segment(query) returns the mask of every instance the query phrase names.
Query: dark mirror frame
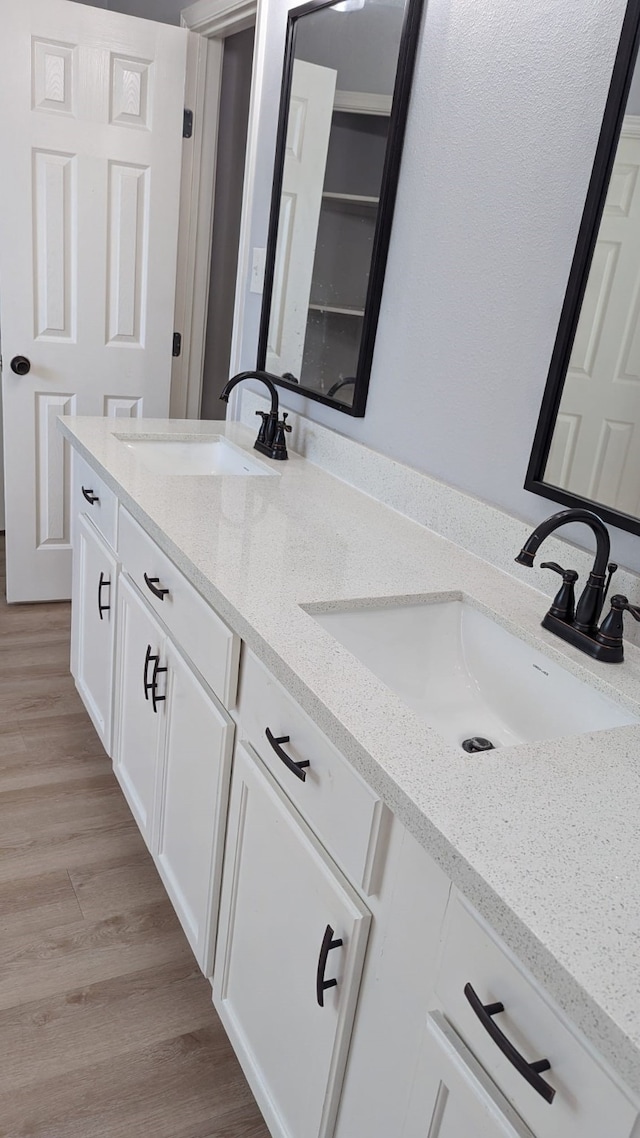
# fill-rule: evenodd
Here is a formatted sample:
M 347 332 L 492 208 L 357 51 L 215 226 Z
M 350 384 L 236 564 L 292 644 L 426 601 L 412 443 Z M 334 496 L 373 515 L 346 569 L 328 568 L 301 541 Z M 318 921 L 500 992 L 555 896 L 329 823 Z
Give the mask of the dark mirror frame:
M 278 385 L 355 417 L 364 417 L 394 209 L 408 108 L 424 0 L 407 0 L 403 21 L 376 222 L 352 406 L 274 375 L 273 379 Z M 291 85 L 297 21 L 302 16 L 333 5 L 337 0 L 311 0 L 289 11 L 277 135 L 258 349 L 257 369 L 265 369 L 277 239 Z
M 640 0 L 629 0 L 624 18 L 595 157 L 569 278 L 524 486 L 529 491 L 566 505 L 593 508 L 607 523 L 640 535 L 640 519 L 545 482 L 544 475 L 585 292 L 621 131 L 640 42 Z

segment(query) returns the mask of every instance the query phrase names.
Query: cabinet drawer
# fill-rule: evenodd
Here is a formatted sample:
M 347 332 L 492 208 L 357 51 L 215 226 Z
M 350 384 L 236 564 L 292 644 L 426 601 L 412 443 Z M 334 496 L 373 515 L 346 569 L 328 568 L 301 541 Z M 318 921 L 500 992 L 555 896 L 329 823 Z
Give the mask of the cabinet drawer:
M 118 549 L 123 569 L 137 585 L 141 593 L 165 624 L 184 653 L 190 659 L 213 691 L 227 708 L 235 706 L 240 648 L 240 638 L 234 634 L 132 517 L 120 506 L 118 529 Z
M 436 988 L 436 993 L 448 1020 L 534 1133 L 542 1138 L 629 1138 L 638 1112 L 577 1033 L 506 948 L 459 896 L 454 895 L 450 904 Z M 547 1102 L 504 1055 L 475 1012 L 464 989 L 470 984 L 483 1005 L 501 1003 L 505 1010 L 488 1017 L 529 1064 L 546 1058 L 551 1068 L 539 1075 L 555 1092 L 552 1103 Z
M 73 512 L 75 517 L 86 514 L 111 547 L 116 549 L 117 498 L 89 465 L 78 453 L 74 451 L 73 458 Z
M 382 803 L 282 686 L 252 653 L 245 650 L 241 672 L 239 707 L 241 737 L 248 739 L 315 833 L 353 882 L 369 893 L 376 893 L 382 855 L 380 838 L 381 824 L 385 808 Z M 287 765 L 284 754 L 293 764 L 309 763 L 300 770 L 301 778 Z M 266 737 L 267 728 L 274 738 L 275 746 Z M 288 736 L 288 742 L 276 742 Z

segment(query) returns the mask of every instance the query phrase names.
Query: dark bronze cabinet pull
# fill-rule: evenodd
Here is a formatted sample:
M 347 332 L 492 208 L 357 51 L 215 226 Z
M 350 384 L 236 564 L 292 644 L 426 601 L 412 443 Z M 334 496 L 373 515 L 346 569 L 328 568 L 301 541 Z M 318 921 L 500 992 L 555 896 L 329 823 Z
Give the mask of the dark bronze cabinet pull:
M 110 604 L 102 604 L 102 589 L 105 587 L 110 587 L 110 579 L 106 578 L 103 572 L 101 570 L 98 585 L 98 607 L 99 617 L 102 622 L 104 618 L 102 613 L 110 611 Z
M 551 1064 L 546 1058 L 530 1063 L 522 1055 L 494 1022 L 492 1017 L 504 1011 L 504 1005 L 500 1002 L 484 1005 L 469 982 L 464 986 L 464 993 L 473 1010 L 485 1029 L 505 1056 L 531 1086 L 547 1103 L 552 1103 L 555 1095 L 555 1089 L 540 1077 L 541 1072 L 551 1070 Z
M 330 925 L 327 924 L 320 950 L 317 968 L 316 983 L 316 992 L 317 1002 L 320 1007 L 324 1007 L 324 991 L 337 986 L 337 979 L 324 980 L 328 954 L 331 950 L 343 946 L 343 940 L 339 938 L 334 940 L 334 931 Z
M 93 490 L 85 488 L 84 485 L 81 488 L 84 497 L 89 504 L 92 505 L 100 502 L 99 496 L 94 494 Z
M 306 774 L 304 768 L 311 766 L 308 760 L 295 761 L 282 749 L 281 744 L 290 742 L 289 736 L 275 738 L 267 726 L 265 733 L 267 739 L 276 754 L 292 773 L 301 780 L 305 782 Z
M 149 693 L 151 693 L 151 699 L 153 711 L 157 715 L 157 704 L 166 700 L 166 695 L 157 695 L 157 685 L 158 675 L 167 672 L 167 667 L 159 667 L 159 654 L 153 654 L 148 644 L 146 652 L 143 675 L 144 696 L 147 701 L 149 700 Z M 148 678 L 148 671 L 150 662 L 153 661 L 153 669 L 151 681 Z
M 145 573 L 143 574 L 145 583 L 150 591 L 160 600 L 163 601 L 165 596 L 169 594 L 169 589 L 167 588 L 159 587 L 159 577 L 150 577 Z

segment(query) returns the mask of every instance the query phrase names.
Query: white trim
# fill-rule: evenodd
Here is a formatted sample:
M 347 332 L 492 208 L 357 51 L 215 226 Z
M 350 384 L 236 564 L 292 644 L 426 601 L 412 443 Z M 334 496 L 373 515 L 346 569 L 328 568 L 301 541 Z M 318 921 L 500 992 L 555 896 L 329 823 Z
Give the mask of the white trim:
M 624 116 L 621 135 L 625 137 L 640 138 L 640 115 L 629 115 Z
M 260 124 L 264 83 L 264 74 L 267 50 L 267 14 L 268 0 L 257 0 L 253 61 L 247 136 L 241 217 L 232 337 L 229 370 L 231 376 L 241 370 L 242 337 L 246 302 L 246 282 L 250 276 L 252 251 L 251 244 L 251 227 L 257 170 Z M 240 385 L 231 394 L 227 411 L 227 418 L 233 419 L 238 417 L 241 396 Z
M 196 290 L 194 280 L 197 249 L 197 223 L 201 185 L 205 83 L 208 42 L 197 34 L 189 34 L 187 54 L 187 74 L 185 86 L 185 105 L 194 111 L 194 132 L 192 138 L 183 140 L 181 184 L 174 329 L 182 334 L 182 351 L 180 357 L 173 360 L 171 381 L 170 416 L 180 418 L 187 417 L 189 379 L 191 366 L 193 307 Z
M 181 25 L 209 39 L 215 37 L 222 38 L 253 26 L 256 20 L 257 0 L 196 0 L 196 2 L 181 12 Z
M 392 96 L 365 92 L 336 90 L 334 102 L 334 110 L 341 112 L 388 116 L 391 114 Z
M 201 393 L 207 318 L 220 95 L 224 42 L 225 37 L 250 27 L 256 22 L 257 0 L 199 0 L 181 12 L 181 25 L 197 35 L 190 36 L 185 94 L 194 112 L 194 129 L 192 138 L 184 141 L 176 298 L 176 330 L 182 333 L 182 353 L 173 365 L 170 410 L 171 417 L 198 418 L 200 411 Z M 254 53 L 250 115 L 253 104 L 256 79 L 256 61 Z M 248 151 L 245 173 L 245 198 L 249 160 Z M 239 261 L 241 268 L 242 231 L 241 227 Z

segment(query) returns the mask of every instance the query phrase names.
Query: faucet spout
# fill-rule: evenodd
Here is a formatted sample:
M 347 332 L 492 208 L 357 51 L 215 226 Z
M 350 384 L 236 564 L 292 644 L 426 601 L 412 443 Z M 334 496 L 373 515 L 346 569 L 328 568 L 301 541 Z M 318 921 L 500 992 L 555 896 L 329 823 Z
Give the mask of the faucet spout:
M 263 419 L 253 448 L 273 459 L 288 459 L 284 436 L 284 431 L 290 431 L 291 427 L 284 422 L 280 423 L 278 419 L 279 411 L 279 404 L 278 393 L 274 382 L 279 378 L 261 370 L 248 370 L 237 374 L 229 379 L 220 395 L 221 401 L 228 402 L 229 394 L 236 385 L 246 379 L 256 379 L 263 383 L 268 389 L 271 399 L 271 408 L 269 413 L 259 411 L 255 413 Z
M 515 560 L 520 564 L 531 567 L 538 549 L 544 540 L 553 532 L 563 526 L 575 522 L 582 522 L 592 530 L 596 540 L 596 554 L 591 572 L 577 606 L 573 623 L 575 628 L 581 632 L 590 633 L 594 631 L 602 609 L 606 592 L 606 571 L 610 553 L 610 540 L 608 531 L 602 519 L 592 511 L 582 508 L 575 508 L 558 512 L 539 524 L 533 531 Z
M 273 381 L 273 378 L 269 373 L 258 370 L 249 370 L 238 373 L 233 377 L 229 379 L 220 395 L 220 399 L 225 402 L 228 402 L 230 393 L 236 385 L 246 379 L 255 379 L 260 381 L 265 384 L 270 394 L 271 400 L 271 409 L 270 414 L 277 418 L 279 408 L 278 393 Z

